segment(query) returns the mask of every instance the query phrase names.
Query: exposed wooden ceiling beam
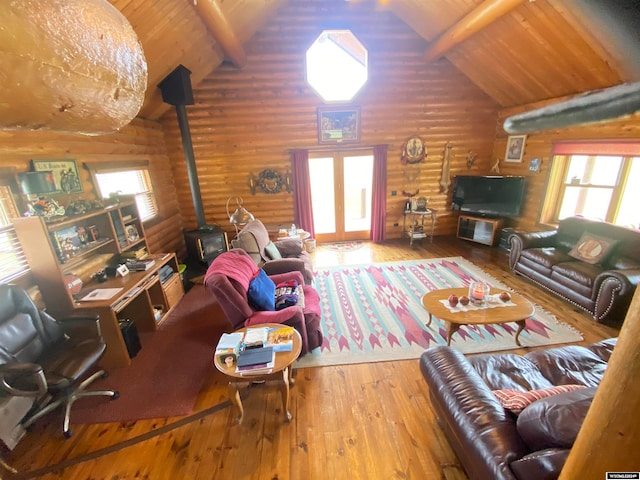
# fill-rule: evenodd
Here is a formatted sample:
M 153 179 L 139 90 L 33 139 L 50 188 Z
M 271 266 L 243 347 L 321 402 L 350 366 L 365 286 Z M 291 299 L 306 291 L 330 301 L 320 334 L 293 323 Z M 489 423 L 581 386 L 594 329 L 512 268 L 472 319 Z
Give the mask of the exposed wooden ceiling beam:
M 446 52 L 506 14 L 510 12 L 526 0 L 487 0 L 479 5 L 435 40 L 425 53 L 425 58 L 428 63 L 440 57 Z
M 213 0 L 192 0 L 193 4 L 212 35 L 221 47 L 225 55 L 236 67 L 241 68 L 246 65 L 247 59 L 245 52 L 234 31 L 217 2 Z

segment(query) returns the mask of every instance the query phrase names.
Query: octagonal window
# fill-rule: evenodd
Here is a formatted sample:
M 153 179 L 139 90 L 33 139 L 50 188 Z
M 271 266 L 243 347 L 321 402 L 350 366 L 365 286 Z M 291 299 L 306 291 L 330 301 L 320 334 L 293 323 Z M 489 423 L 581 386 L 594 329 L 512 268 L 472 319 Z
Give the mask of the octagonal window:
M 306 52 L 306 69 L 307 81 L 326 102 L 348 101 L 352 99 L 364 85 L 368 79 L 367 56 L 367 50 L 350 30 L 324 30 Z

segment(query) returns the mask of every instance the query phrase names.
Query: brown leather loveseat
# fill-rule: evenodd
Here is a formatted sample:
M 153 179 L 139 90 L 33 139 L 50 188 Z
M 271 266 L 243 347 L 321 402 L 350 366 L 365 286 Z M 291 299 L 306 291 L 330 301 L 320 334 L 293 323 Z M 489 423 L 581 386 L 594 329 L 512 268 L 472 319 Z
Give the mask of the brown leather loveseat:
M 447 438 L 470 480 L 550 480 L 558 477 L 604 373 L 617 339 L 610 339 L 587 346 L 564 346 L 535 351 L 524 355 L 506 353 L 465 356 L 451 347 L 440 346 L 427 349 L 420 358 L 420 368 L 428 386 L 432 405 Z M 528 398 L 529 404 L 516 414 L 502 403 L 508 392 L 515 400 L 520 396 Z M 544 391 L 549 395 L 534 402 Z M 569 390 L 562 393 L 553 392 L 560 389 Z
M 591 314 L 596 321 L 618 326 L 623 322 L 632 297 L 640 278 L 640 231 L 626 228 L 603 222 L 590 220 L 580 217 L 571 217 L 560 221 L 556 230 L 529 233 L 515 232 L 509 238 L 511 248 L 509 260 L 511 271 L 526 277 L 541 286 Z

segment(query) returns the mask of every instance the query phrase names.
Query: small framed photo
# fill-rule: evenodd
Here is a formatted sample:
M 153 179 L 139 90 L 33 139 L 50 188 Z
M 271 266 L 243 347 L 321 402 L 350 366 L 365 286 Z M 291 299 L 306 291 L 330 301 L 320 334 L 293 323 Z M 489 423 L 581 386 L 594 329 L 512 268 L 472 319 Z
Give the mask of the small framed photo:
M 360 141 L 360 107 L 319 107 L 317 112 L 318 140 L 318 144 L 329 144 L 356 143 Z
M 32 171 L 51 171 L 53 175 L 57 191 L 54 193 L 74 194 L 83 192 L 82 183 L 80 179 L 77 164 L 74 159 L 61 159 L 59 160 L 31 160 Z
M 530 160 L 529 165 L 529 170 L 533 172 L 539 172 L 541 164 L 541 159 L 539 158 L 534 158 Z
M 527 136 L 525 135 L 516 135 L 514 136 L 509 136 L 508 138 L 506 151 L 505 156 L 505 162 L 515 162 L 519 163 L 522 162 L 524 151 L 525 144 Z

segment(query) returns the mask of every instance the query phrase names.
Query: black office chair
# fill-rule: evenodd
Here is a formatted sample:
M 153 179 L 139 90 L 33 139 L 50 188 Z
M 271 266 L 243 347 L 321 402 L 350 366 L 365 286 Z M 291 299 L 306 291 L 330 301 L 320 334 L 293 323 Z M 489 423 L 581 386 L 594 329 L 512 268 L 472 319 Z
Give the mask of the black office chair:
M 38 309 L 25 290 L 14 285 L 2 284 L 0 288 L 0 388 L 10 395 L 37 397 L 34 406 L 21 421 L 23 427 L 27 428 L 44 415 L 64 405 L 63 435 L 68 438 L 73 434 L 69 428 L 71 407 L 74 401 L 80 398 L 92 396 L 108 396 L 112 399 L 118 398 L 118 392 L 112 390 L 86 391 L 87 387 L 98 378 L 106 376 L 106 372 L 101 369 L 90 375 L 107 348 L 100 334 L 98 317 L 78 317 L 56 320 L 45 312 Z

